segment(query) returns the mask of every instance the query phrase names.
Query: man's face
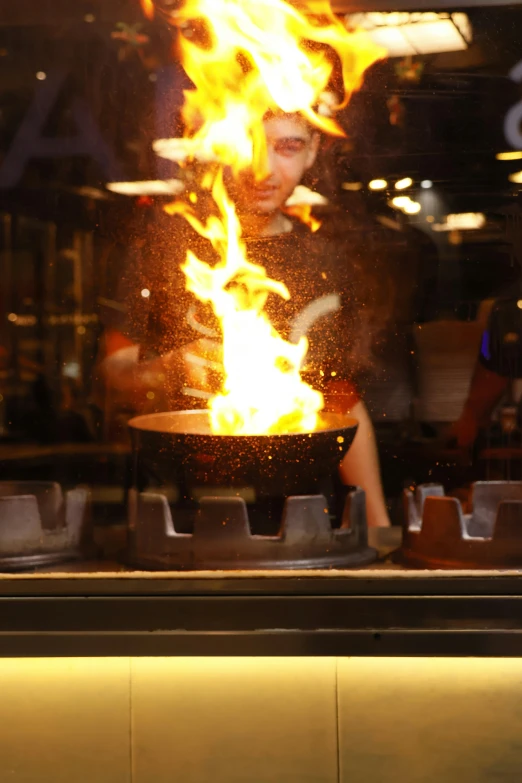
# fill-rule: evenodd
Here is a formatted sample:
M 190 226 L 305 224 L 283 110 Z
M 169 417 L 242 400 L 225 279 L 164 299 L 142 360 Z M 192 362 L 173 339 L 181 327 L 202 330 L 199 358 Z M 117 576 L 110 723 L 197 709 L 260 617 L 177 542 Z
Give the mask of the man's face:
M 267 143 L 267 176 L 260 182 L 256 183 L 251 172 L 245 172 L 240 178 L 235 196 L 236 203 L 239 211 L 261 214 L 269 214 L 281 209 L 295 188 L 300 182 L 304 174 L 314 163 L 319 145 L 319 135 L 311 130 L 309 126 L 298 116 L 289 115 L 285 116 L 275 116 L 265 120 L 264 125 Z

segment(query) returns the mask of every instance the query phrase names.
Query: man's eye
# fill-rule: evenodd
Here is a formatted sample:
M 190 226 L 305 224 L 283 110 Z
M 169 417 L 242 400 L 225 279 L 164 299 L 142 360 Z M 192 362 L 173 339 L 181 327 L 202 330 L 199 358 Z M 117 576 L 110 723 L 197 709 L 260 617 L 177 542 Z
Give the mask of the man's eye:
M 299 153 L 305 148 L 306 144 L 305 140 L 297 139 L 290 140 L 282 140 L 274 143 L 274 149 L 276 153 L 281 155 L 290 157 Z

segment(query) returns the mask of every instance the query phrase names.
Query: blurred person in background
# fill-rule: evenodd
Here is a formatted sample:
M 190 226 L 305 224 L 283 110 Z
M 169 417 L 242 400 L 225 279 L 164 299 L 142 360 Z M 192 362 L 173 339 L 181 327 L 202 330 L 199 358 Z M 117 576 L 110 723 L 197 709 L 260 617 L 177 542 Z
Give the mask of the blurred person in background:
M 513 431 L 517 426 L 517 413 L 513 397 L 513 381 L 522 378 L 522 300 L 512 297 L 495 300 L 486 327 L 483 333 L 478 357 L 471 381 L 467 398 L 458 421 L 450 428 L 449 439 L 460 448 L 468 449 L 473 446 L 480 432 L 490 426 L 492 414 L 504 397 L 506 402 L 501 413 L 501 426 L 504 432 Z

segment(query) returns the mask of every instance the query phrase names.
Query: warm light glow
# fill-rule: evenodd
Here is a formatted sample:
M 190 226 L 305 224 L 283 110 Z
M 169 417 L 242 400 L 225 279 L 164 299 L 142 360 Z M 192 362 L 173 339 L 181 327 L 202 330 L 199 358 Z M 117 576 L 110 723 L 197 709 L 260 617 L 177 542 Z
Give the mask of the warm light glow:
M 375 179 L 371 181 L 370 181 L 368 186 L 370 190 L 374 190 L 374 191 L 386 189 L 388 185 L 387 181 L 384 179 Z
M 212 150 L 204 147 L 202 142 L 196 139 L 188 138 L 172 138 L 168 139 L 159 139 L 154 141 L 152 146 L 154 151 L 158 156 L 175 162 L 182 163 L 192 159 L 202 162 L 212 162 L 217 160 L 216 156 Z
M 421 188 L 426 189 L 430 189 L 433 187 L 433 183 L 431 180 L 427 179 L 421 181 Z
M 42 81 L 46 79 L 47 78 L 47 74 L 43 71 L 38 71 L 36 74 L 36 79 Z
M 349 14 L 344 18 L 348 27 L 356 26 L 367 30 L 374 42 L 386 48 L 390 57 L 402 57 L 463 50 L 467 49 L 472 40 L 472 28 L 468 17 L 465 13 L 405 12 L 384 13 L 380 12 Z
M 268 168 L 264 120 L 268 112 L 298 114 L 315 128 L 337 136 L 345 135 L 333 115 L 360 85 L 366 68 L 386 54 L 362 31 L 348 32 L 325 0 L 308 0 L 297 7 L 282 0 L 188 0 L 172 14 L 172 21 L 180 27 L 179 48 L 182 64 L 194 87 L 186 91 L 182 115 L 185 128 L 184 139 L 159 139 L 152 145 L 156 154 L 183 164 L 197 160 L 195 189 L 210 191 L 217 209 L 203 221 L 198 210 L 200 201 L 179 200 L 165 208 L 169 214 L 182 214 L 199 234 L 211 242 L 221 261 L 211 267 L 189 251 L 183 268 L 189 291 L 212 306 L 222 330 L 224 378 L 222 391 L 209 401 L 212 432 L 224 434 L 262 434 L 315 430 L 323 396 L 301 380 L 300 373 L 308 348 L 305 337 L 297 344 L 287 342 L 276 332 L 263 310 L 268 296 L 290 297 L 285 284 L 269 279 L 263 267 L 247 261 L 239 222 L 225 186 L 223 173 L 226 167 L 228 176 L 236 176 L 248 168 L 258 181 L 266 177 Z M 312 229 L 320 227 L 311 213 L 314 203 L 324 203 L 323 196 L 301 189 L 294 193 L 285 209 L 308 222 Z M 337 99 L 328 89 L 336 61 L 343 76 L 344 94 Z
M 410 177 L 406 177 L 399 180 L 395 183 L 395 189 L 400 190 L 406 189 L 412 186 L 413 185 L 413 181 Z
M 517 303 L 517 307 L 522 310 L 522 300 L 518 300 Z
M 514 183 L 518 184 L 522 184 L 522 171 L 520 171 L 509 175 L 509 180 Z
M 409 215 L 414 215 L 420 212 L 422 208 L 420 202 L 411 201 L 404 206 L 403 209 L 404 212 Z
M 500 161 L 510 161 L 522 159 L 522 151 L 518 151 L 514 150 L 516 151 L 512 151 L 497 153 L 496 159 Z
M 128 196 L 176 195 L 183 192 L 185 187 L 182 181 L 174 179 L 168 180 L 158 180 L 119 182 L 111 182 L 106 184 L 106 187 L 109 191 Z
M 145 288 L 141 290 L 141 296 L 144 298 L 149 298 L 150 296 L 150 290 L 146 288 Z
M 477 230 L 483 227 L 486 223 L 486 216 L 482 213 L 458 213 L 447 215 L 444 223 L 434 224 L 432 229 L 435 231 L 442 232 L 446 231 Z
M 394 207 L 402 210 L 406 214 L 411 215 L 418 214 L 421 210 L 421 204 L 413 200 L 408 196 L 397 196 L 392 199 L 390 203 Z
M 347 191 L 356 192 L 360 191 L 363 187 L 363 183 L 361 182 L 345 182 L 343 183 L 342 184 L 342 189 Z

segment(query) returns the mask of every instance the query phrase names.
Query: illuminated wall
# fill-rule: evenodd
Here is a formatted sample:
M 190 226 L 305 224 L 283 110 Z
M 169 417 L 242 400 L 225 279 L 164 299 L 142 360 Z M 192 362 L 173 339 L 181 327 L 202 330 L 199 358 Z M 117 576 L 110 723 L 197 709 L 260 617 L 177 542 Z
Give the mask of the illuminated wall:
M 424 783 L 520 781 L 522 773 L 522 660 L 496 659 L 170 658 L 0 659 L 0 780 L 28 783 L 211 783 L 382 783 L 418 781 Z

